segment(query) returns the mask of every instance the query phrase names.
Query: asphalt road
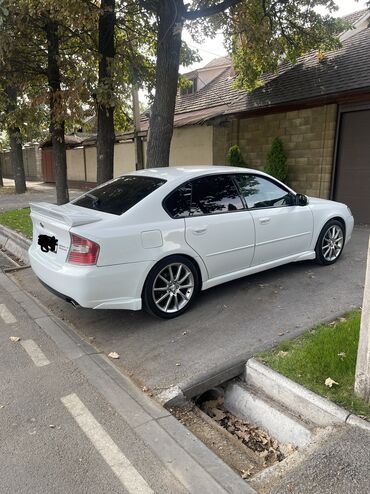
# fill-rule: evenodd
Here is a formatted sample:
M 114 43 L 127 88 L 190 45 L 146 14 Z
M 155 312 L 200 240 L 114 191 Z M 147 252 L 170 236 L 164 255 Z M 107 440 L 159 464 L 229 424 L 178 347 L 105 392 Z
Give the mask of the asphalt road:
M 254 352 L 271 347 L 281 340 L 293 337 L 323 321 L 330 320 L 355 307 L 361 306 L 365 272 L 366 254 L 370 228 L 363 227 L 355 229 L 352 240 L 337 263 L 328 267 L 321 267 L 312 262 L 296 263 L 228 283 L 203 292 L 192 309 L 181 317 L 170 321 L 155 319 L 144 312 L 76 310 L 70 305 L 51 294 L 39 284 L 30 269 L 19 271 L 13 275 L 27 291 L 35 296 L 55 314 L 71 323 L 79 334 L 106 354 L 112 351 L 118 352 L 121 358 L 115 363 L 124 369 L 134 380 L 158 393 L 175 385 L 186 390 L 196 383 L 218 374 L 220 370 L 231 368 L 244 360 Z
M 65 357 L 51 340 L 4 289 L 0 289 L 0 493 L 5 494 L 30 494 L 123 493 L 183 493 L 188 492 L 169 471 L 136 433 L 103 398 L 90 383 L 74 362 Z M 103 456 L 111 445 L 106 435 L 117 445 L 116 457 L 122 459 L 124 455 L 134 468 L 133 483 L 145 481 L 152 491 L 139 491 L 139 484 L 134 488 L 126 489 Z M 78 424 L 73 415 L 73 404 L 68 408 L 61 399 L 76 395 L 90 413 L 84 414 L 78 409 L 81 419 Z M 34 355 L 36 364 L 22 345 L 29 341 L 34 342 L 47 360 L 40 360 L 40 356 Z M 93 430 L 93 440 L 85 435 L 86 426 Z M 20 341 L 14 342 L 9 339 L 13 336 L 21 337 Z M 103 433 L 97 429 L 103 427 Z

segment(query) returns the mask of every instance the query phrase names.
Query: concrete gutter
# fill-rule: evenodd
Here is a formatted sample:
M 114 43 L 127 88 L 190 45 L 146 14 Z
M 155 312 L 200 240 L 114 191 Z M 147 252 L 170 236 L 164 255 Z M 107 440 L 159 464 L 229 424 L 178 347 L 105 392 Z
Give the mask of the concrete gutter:
M 29 265 L 28 250 L 31 244 L 31 241 L 14 231 L 0 224 L 0 248 L 10 253 L 14 257 L 20 261 L 25 265 Z
M 357 426 L 365 430 L 370 431 L 370 423 L 351 413 L 341 407 L 309 390 L 275 371 L 253 358 L 248 360 L 245 367 L 245 379 L 247 383 L 262 391 L 269 397 L 282 405 L 299 417 L 304 420 L 309 421 L 320 427 L 325 427 L 334 425 L 345 424 Z

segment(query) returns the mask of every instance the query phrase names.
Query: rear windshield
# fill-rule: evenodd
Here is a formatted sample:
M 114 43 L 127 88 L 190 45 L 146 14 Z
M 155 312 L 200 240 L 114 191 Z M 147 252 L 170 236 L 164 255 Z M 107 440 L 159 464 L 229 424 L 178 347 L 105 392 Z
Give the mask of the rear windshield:
M 90 191 L 72 202 L 75 205 L 117 215 L 121 215 L 166 182 L 165 180 L 146 176 L 123 176 L 106 183 Z

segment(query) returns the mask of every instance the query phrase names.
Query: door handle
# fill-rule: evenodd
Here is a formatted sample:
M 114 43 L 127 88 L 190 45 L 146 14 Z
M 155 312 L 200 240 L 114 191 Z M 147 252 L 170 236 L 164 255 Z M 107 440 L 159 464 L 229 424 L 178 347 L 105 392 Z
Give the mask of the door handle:
M 270 222 L 271 218 L 269 217 L 264 217 L 259 219 L 260 224 L 266 224 Z
M 200 235 L 206 233 L 207 229 L 207 227 L 201 227 L 193 230 L 194 234 Z

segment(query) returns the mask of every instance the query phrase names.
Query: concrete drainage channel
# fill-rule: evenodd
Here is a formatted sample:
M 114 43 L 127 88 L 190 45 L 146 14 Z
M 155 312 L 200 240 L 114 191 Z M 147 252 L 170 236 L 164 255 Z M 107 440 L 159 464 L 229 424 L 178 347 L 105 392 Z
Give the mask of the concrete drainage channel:
M 211 389 L 194 398 L 183 406 L 169 408 L 172 412 L 185 426 L 254 487 L 258 490 L 270 482 L 284 471 L 299 463 L 324 440 L 337 426 L 356 425 L 370 431 L 370 423 L 363 420 L 279 374 L 252 358 L 246 363 L 244 375 Z
M 31 242 L 7 227 L 0 225 L 0 251 L 2 255 L 0 269 L 2 269 L 6 272 L 8 272 L 24 268 L 29 266 L 28 249 L 31 244 Z

